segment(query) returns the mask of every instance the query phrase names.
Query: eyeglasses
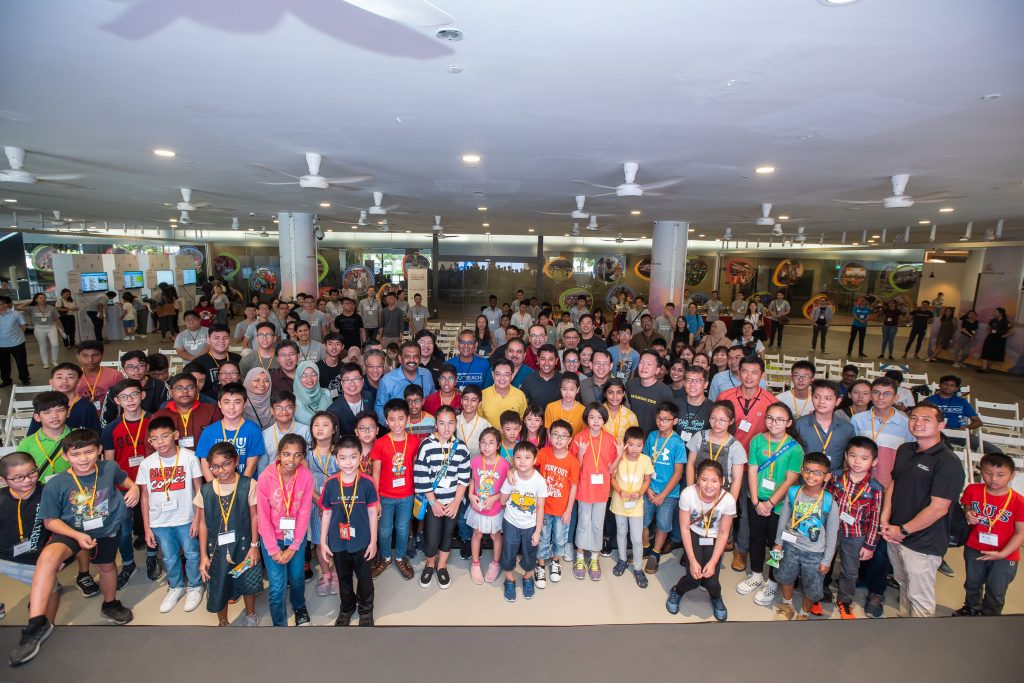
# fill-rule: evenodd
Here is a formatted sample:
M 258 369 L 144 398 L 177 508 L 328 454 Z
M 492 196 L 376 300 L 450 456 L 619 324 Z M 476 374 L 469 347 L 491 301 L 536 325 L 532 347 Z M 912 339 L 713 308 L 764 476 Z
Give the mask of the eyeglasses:
M 459 346 L 471 346 L 477 343 L 473 340 L 459 340 L 458 343 Z
M 810 469 L 805 467 L 800 470 L 806 476 L 812 476 L 821 477 L 825 476 L 828 472 L 822 470 Z
M 214 471 L 229 470 L 234 468 L 233 463 L 227 462 L 226 463 L 208 464 L 209 470 Z
M 347 378 L 342 378 L 341 381 L 344 384 L 355 384 L 363 381 L 363 377 L 349 377 Z
M 123 366 L 123 370 L 132 371 L 145 370 L 147 367 L 147 365 L 141 364 L 132 364 Z
M 566 434 L 563 431 L 558 433 L 549 433 L 549 437 L 553 440 L 567 440 L 571 438 L 570 435 Z
M 777 424 L 782 423 L 789 421 L 789 418 L 785 416 L 766 416 L 765 421 L 767 423 L 769 422 Z
M 173 433 L 165 433 L 163 434 L 158 434 L 152 435 L 147 438 L 150 443 L 154 443 L 163 442 L 169 440 L 173 440 Z
M 5 478 L 8 483 L 13 483 L 17 484 L 28 480 L 35 479 L 40 475 L 38 469 L 34 469 L 29 472 L 23 475 L 18 475 L 6 477 Z
M 267 339 L 272 338 L 276 336 L 276 334 L 272 333 L 256 333 L 255 337 L 262 339 Z
M 356 428 L 356 431 L 363 433 L 376 432 L 377 428 L 374 426 L 361 426 Z
M 571 364 L 579 364 L 580 362 L 581 361 L 577 358 L 573 358 L 569 359 L 563 359 L 564 364 L 568 365 Z
M 657 422 L 671 422 L 677 419 L 669 415 L 659 415 L 655 418 Z
M 185 385 L 183 386 L 178 386 L 172 387 L 172 392 L 182 394 L 196 392 L 196 385 Z
M 701 378 L 694 378 L 685 378 L 684 381 L 685 384 L 702 384 L 705 380 Z
M 142 395 L 142 391 L 132 391 L 134 392 L 119 394 L 117 397 L 118 399 L 123 400 L 134 400 Z
M 406 399 L 407 403 L 411 405 L 414 404 L 422 404 L 424 399 L 420 398 L 408 397 L 410 398 Z

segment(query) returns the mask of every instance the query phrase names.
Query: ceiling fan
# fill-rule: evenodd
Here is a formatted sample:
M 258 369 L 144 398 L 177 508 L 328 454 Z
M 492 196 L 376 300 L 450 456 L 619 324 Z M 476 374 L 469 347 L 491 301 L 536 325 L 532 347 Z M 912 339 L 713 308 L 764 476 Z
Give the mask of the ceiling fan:
M 576 195 L 575 198 L 577 208 L 570 212 L 552 212 L 542 211 L 537 213 L 548 215 L 567 216 L 573 219 L 582 220 L 588 219 L 591 215 L 583 210 L 586 198 L 586 195 Z
M 749 236 L 757 238 L 758 244 L 762 238 L 767 237 L 769 246 L 776 240 L 780 240 L 783 245 L 788 241 L 791 245 L 795 243 L 803 245 L 806 241 L 805 227 L 800 225 L 795 233 L 786 233 L 783 227 L 780 223 L 776 223 L 772 227 L 771 231 L 767 233 L 750 233 Z
M 910 208 L 916 203 L 937 203 L 961 197 L 949 195 L 947 191 L 934 192 L 919 196 L 915 198 L 904 193 L 910 177 L 910 174 L 898 174 L 891 176 L 892 195 L 879 200 L 853 200 L 833 199 L 833 201 L 856 205 L 880 205 L 885 209 Z M 861 208 L 858 206 L 854 206 L 850 209 Z
M 617 244 L 621 244 L 627 242 L 638 241 L 638 238 L 623 238 L 622 233 L 618 233 L 617 237 L 613 238 L 602 238 L 602 241 L 606 241 L 613 242 Z
M 393 211 L 401 204 L 394 204 L 386 206 L 381 205 L 383 198 L 383 193 L 378 191 L 373 191 L 373 204 L 366 208 L 346 205 L 342 205 L 343 207 L 363 211 L 370 215 L 385 216 L 390 213 L 401 214 L 407 214 L 408 212 Z
M 305 154 L 309 174 L 297 176 L 259 164 L 254 164 L 258 167 L 292 179 L 286 182 L 271 182 L 263 181 L 262 184 L 275 185 L 283 185 L 298 184 L 301 188 L 316 189 L 326 189 L 331 186 L 347 186 L 371 180 L 372 176 L 362 175 L 334 178 L 326 178 L 320 175 L 320 168 L 323 158 L 322 154 L 309 152 Z
M 640 197 L 646 194 L 650 196 L 663 196 L 663 194 L 649 191 L 665 188 L 681 182 L 683 178 L 675 178 L 642 185 L 635 182 L 639 166 L 638 162 L 624 162 L 623 167 L 625 183 L 615 186 L 603 185 L 584 180 L 574 180 L 574 182 L 593 186 L 598 188 L 614 190 L 610 192 L 591 196 L 604 196 L 615 195 L 621 197 Z
M 70 226 L 75 220 L 68 218 L 63 218 L 61 210 L 53 210 L 53 220 L 49 220 L 49 225 L 55 227 L 65 227 Z
M 424 0 L 344 0 L 349 4 L 387 19 L 400 23 L 419 26 L 440 26 L 452 23 L 454 19 L 444 11 Z
M 592 232 L 597 231 L 601 231 L 605 230 L 608 226 L 603 226 L 598 224 L 598 214 L 591 214 L 587 225 L 585 229 Z
M 9 170 L 0 171 L 0 182 L 5 182 L 25 184 L 34 184 L 38 182 L 59 183 L 80 178 L 81 174 L 55 174 L 35 175 L 23 169 L 26 153 L 24 149 L 5 145 L 4 149 L 10 168 Z
M 431 228 L 432 232 L 437 235 L 438 239 L 450 239 L 448 238 L 459 237 L 456 235 L 449 235 L 444 233 L 444 227 L 441 223 L 441 215 L 435 215 L 435 224 Z

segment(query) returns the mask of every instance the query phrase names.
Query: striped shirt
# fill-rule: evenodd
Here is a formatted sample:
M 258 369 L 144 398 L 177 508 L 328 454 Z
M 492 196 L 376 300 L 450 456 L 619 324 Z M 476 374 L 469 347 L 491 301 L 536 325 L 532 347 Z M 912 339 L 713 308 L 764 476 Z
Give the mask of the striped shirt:
M 453 501 L 459 486 L 468 487 L 471 475 L 470 456 L 467 446 L 456 438 L 449 446 L 443 447 L 435 435 L 430 435 L 424 439 L 417 454 L 414 467 L 414 487 L 417 494 L 426 494 L 432 491 L 439 503 L 446 504 Z

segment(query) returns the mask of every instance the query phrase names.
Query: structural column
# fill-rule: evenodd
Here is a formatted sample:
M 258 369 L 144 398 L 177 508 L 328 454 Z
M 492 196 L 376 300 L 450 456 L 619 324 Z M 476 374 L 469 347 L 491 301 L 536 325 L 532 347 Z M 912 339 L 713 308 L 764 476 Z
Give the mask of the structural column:
M 650 292 L 648 306 L 654 316 L 662 315 L 665 302 L 673 302 L 676 306 L 676 311 L 680 310 L 684 290 L 687 256 L 687 246 L 689 223 L 682 221 L 657 221 L 654 225 L 652 244 Z
M 318 272 L 316 256 L 316 243 L 313 226 L 313 213 L 292 213 L 280 212 L 278 216 L 279 242 L 281 269 L 281 298 L 292 300 L 298 292 L 317 296 Z

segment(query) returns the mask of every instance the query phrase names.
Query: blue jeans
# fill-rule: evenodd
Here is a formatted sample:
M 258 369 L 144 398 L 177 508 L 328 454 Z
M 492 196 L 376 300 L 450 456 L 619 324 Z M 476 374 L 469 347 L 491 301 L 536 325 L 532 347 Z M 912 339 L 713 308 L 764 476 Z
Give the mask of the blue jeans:
M 382 512 L 378 530 L 378 549 L 382 558 L 398 559 L 410 556 L 409 541 L 409 530 L 413 504 L 413 496 L 402 498 L 388 498 L 382 497 L 380 500 Z M 394 553 L 392 553 L 392 532 L 395 533 Z
M 882 325 L 882 338 L 881 355 L 885 355 L 892 356 L 894 353 L 894 346 L 895 340 L 898 330 L 898 326 L 894 325 Z M 888 353 L 885 352 L 888 347 Z
M 188 580 L 188 587 L 198 587 L 202 585 L 202 581 L 199 571 L 200 555 L 198 538 L 191 537 L 189 533 L 191 524 L 187 523 L 182 525 L 173 527 L 153 527 L 152 531 L 163 554 L 162 559 L 167 578 L 167 584 L 169 588 L 185 588 L 185 578 L 182 573 L 179 551 L 183 551 L 186 559 L 185 573 Z
M 284 600 L 286 587 L 289 591 L 289 599 L 293 610 L 305 609 L 304 582 L 304 556 L 306 540 L 303 540 L 288 563 L 282 566 L 274 561 L 265 546 L 260 545 L 264 564 L 269 583 L 269 607 L 272 620 L 274 626 L 287 626 L 287 616 Z
M 469 542 L 472 537 L 473 529 L 466 523 L 466 513 L 469 508 L 469 498 L 468 495 L 463 498 L 457 517 L 457 525 L 459 537 L 463 542 Z
M 656 522 L 657 530 L 666 533 L 671 533 L 678 522 L 679 512 L 679 497 L 667 497 L 660 506 L 655 506 L 645 495 L 643 499 L 643 524 L 644 528 L 649 528 L 652 522 Z
M 544 515 L 544 521 L 541 532 L 539 547 L 537 553 L 538 559 L 546 561 L 554 556 L 568 560 L 573 559 L 572 548 L 569 542 L 569 529 L 570 525 L 563 522 L 561 515 L 548 515 Z

